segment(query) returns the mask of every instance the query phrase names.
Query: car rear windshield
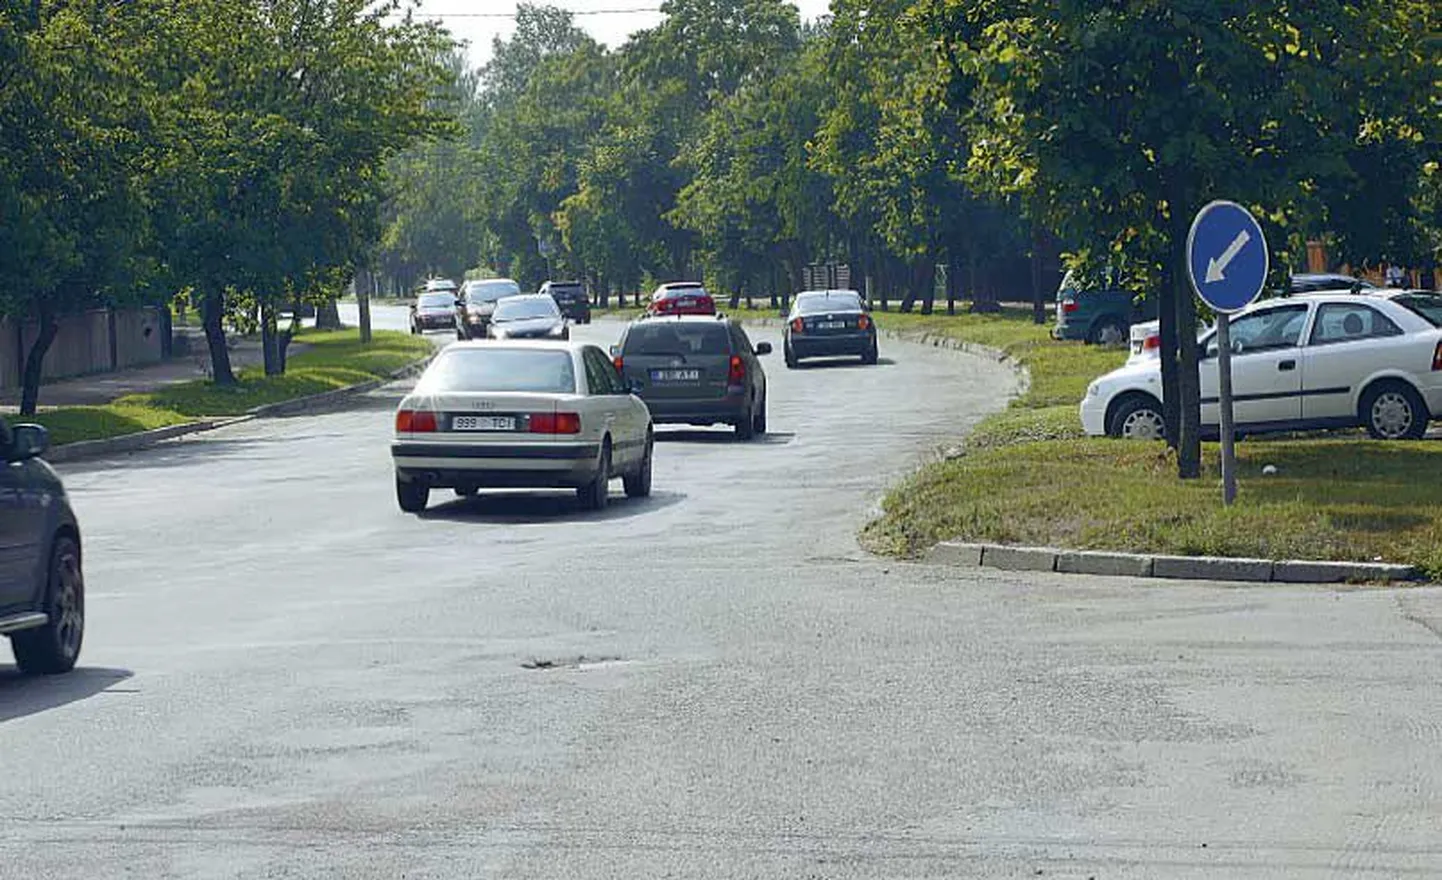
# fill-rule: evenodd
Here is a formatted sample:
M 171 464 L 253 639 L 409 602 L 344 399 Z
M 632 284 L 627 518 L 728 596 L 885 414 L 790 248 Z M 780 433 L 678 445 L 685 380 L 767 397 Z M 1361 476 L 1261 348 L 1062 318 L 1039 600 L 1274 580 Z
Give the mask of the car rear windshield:
M 559 300 L 576 300 L 583 299 L 585 295 L 583 289 L 578 285 L 553 285 L 549 290 L 550 295 Z
M 730 354 L 730 341 L 727 327 L 719 323 L 698 323 L 685 323 L 636 324 L 628 332 L 623 350 L 624 355 L 675 356 L 687 356 L 709 354 Z
M 489 282 L 471 285 L 468 295 L 470 300 L 480 302 L 495 302 L 505 296 L 515 295 L 519 293 L 519 286 L 512 282 Z
M 576 386 L 572 355 L 567 351 L 507 348 L 455 348 L 442 353 L 428 370 L 415 389 L 417 393 L 487 392 L 574 393 Z
M 454 296 L 444 293 L 438 294 L 432 293 L 423 295 L 419 301 L 420 308 L 436 308 L 449 307 L 454 304 Z
M 837 311 L 858 311 L 862 308 L 859 296 L 855 294 L 833 293 L 831 294 L 815 294 L 797 296 L 796 305 L 799 314 L 806 315 Z
M 1393 297 L 1393 301 L 1405 307 L 1424 318 L 1435 326 L 1442 327 L 1442 296 L 1425 294 L 1409 294 Z
M 543 298 L 523 298 L 502 300 L 497 306 L 493 319 L 499 321 L 520 320 L 559 316 L 559 312 L 554 300 L 549 297 Z

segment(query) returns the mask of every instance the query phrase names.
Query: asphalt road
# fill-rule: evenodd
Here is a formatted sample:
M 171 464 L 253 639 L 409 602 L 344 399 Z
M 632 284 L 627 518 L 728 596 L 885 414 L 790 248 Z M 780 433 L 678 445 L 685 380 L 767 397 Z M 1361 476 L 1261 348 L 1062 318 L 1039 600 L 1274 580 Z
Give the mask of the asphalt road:
M 86 534 L 90 617 L 83 667 L 65 678 L 24 681 L 0 666 L 0 877 L 732 878 L 1027 877 L 1416 877 L 1442 874 L 1442 685 L 1442 595 L 1438 591 L 1259 587 L 941 570 L 866 557 L 852 537 L 886 484 L 1005 400 L 1015 381 L 999 364 L 934 349 L 888 342 L 880 366 L 789 370 L 771 360 L 771 437 L 739 445 L 724 431 L 662 431 L 654 497 L 583 514 L 568 493 L 517 493 L 441 502 L 420 518 L 396 510 L 386 448 L 396 388 L 349 412 L 247 423 L 125 458 L 63 467 Z M 608 343 L 617 325 L 596 323 L 578 334 Z

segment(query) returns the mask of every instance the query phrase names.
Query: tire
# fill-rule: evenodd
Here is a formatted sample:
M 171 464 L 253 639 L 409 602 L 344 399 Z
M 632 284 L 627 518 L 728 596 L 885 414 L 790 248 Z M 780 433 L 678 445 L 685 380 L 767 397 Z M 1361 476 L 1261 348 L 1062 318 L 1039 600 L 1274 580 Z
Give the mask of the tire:
M 749 441 L 753 439 L 755 435 L 755 412 L 753 403 L 734 425 L 736 440 L 744 442 Z
M 1108 436 L 1121 439 L 1160 440 L 1165 439 L 1165 424 L 1162 407 L 1155 399 L 1145 395 L 1133 394 L 1123 399 L 1117 406 L 1108 423 L 1107 430 Z
M 611 452 L 609 438 L 603 444 L 595 478 L 588 485 L 576 489 L 579 502 L 584 510 L 601 511 L 606 508 L 609 500 L 609 490 L 611 459 Z
M 1359 406 L 1359 414 L 1368 432 L 1373 438 L 1381 440 L 1420 440 L 1425 434 L 1430 417 L 1424 401 L 1411 385 L 1401 381 L 1382 381 L 1369 386 L 1362 396 Z
M 396 477 L 396 491 L 398 503 L 401 510 L 407 513 L 419 513 L 425 510 L 429 500 L 430 487 L 419 481 L 405 481 Z
M 879 354 L 877 340 L 873 338 L 867 351 L 862 356 L 861 360 L 864 365 L 876 365 L 879 359 Z
M 626 495 L 631 498 L 643 498 L 651 495 L 652 480 L 654 439 L 649 431 L 645 443 L 645 447 L 641 463 L 634 472 L 623 477 L 623 484 Z
M 1122 321 L 1114 317 L 1104 317 L 1094 323 L 1088 335 L 1087 341 L 1092 345 L 1112 346 L 1119 345 L 1127 341 L 1128 328 Z
M 753 430 L 755 435 L 760 436 L 767 434 L 767 400 L 763 394 L 759 406 L 753 414 Z
M 788 369 L 795 369 L 799 366 L 799 362 L 790 346 L 786 345 L 783 350 L 785 364 Z
M 73 668 L 79 656 L 84 634 L 84 585 L 79 544 L 67 534 L 56 538 L 52 549 L 44 610 L 51 617 L 45 626 L 13 634 L 12 647 L 16 663 L 22 673 L 29 675 L 47 675 L 65 673 Z
M 466 341 L 467 337 L 466 333 L 461 329 L 457 327 L 456 333 L 456 337 L 458 341 Z

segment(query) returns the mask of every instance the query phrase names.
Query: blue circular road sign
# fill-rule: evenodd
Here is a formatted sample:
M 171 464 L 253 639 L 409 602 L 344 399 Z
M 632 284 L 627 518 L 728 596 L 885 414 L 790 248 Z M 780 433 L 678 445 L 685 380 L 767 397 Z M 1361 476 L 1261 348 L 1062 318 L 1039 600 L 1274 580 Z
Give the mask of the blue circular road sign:
M 1191 282 L 1201 299 L 1218 312 L 1229 313 L 1241 310 L 1255 300 L 1262 290 L 1269 270 L 1269 253 L 1261 227 L 1249 211 L 1234 202 L 1220 200 L 1209 203 L 1197 213 L 1188 235 L 1186 253 Z

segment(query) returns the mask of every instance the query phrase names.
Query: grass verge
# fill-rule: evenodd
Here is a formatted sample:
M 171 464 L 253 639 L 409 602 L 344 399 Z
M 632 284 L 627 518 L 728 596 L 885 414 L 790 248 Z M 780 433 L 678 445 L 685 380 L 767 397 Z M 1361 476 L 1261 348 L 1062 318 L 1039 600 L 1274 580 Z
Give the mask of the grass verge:
M 964 540 L 1166 554 L 1393 562 L 1418 566 L 1434 578 L 1442 578 L 1442 485 L 1428 476 L 1442 471 L 1442 442 L 1384 443 L 1358 438 L 1356 433 L 1309 437 L 1251 438 L 1237 445 L 1240 497 L 1231 509 L 1221 506 L 1218 448 L 1206 444 L 1202 479 L 1179 481 L 1174 458 L 1164 445 L 1083 437 L 1076 408 L 1090 380 L 1125 361 L 1125 351 L 1050 340 L 1046 328 L 1030 323 L 1030 313 L 1017 310 L 995 315 L 877 315 L 880 327 L 903 333 L 944 335 L 1001 349 L 1031 371 L 1031 388 L 1007 409 L 982 421 L 963 445 L 961 456 L 927 466 L 887 494 L 880 517 L 862 530 L 862 543 L 874 552 L 913 557 L 940 540 Z M 1277 468 L 1275 476 L 1261 473 L 1269 463 Z
M 225 388 L 207 380 L 181 383 L 153 392 L 125 396 L 105 406 L 57 408 L 26 418 L 50 429 L 52 445 L 108 438 L 168 426 L 206 417 L 242 415 L 255 407 L 333 390 L 381 378 L 429 354 L 433 348 L 428 340 L 397 331 L 376 331 L 370 344 L 361 345 L 358 329 L 335 331 L 304 330 L 296 338 L 310 346 L 289 359 L 286 374 L 267 378 L 259 368 L 239 371 L 237 385 Z

